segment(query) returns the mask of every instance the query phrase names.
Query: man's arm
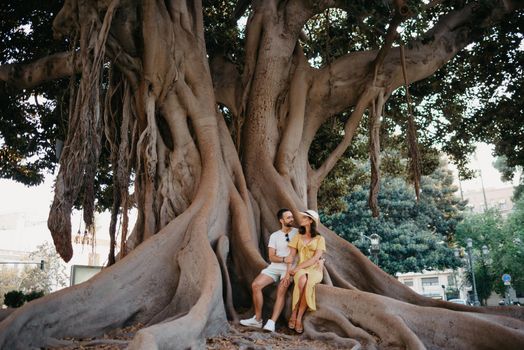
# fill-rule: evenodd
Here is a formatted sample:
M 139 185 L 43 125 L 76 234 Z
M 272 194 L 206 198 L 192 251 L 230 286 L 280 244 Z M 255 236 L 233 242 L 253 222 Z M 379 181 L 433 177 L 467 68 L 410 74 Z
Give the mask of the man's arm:
M 294 248 L 290 247 L 290 253 L 285 259 L 286 265 L 287 263 L 287 268 L 286 273 L 281 283 L 282 283 L 287 287 L 289 286 L 291 279 L 292 264 L 293 264 L 296 254 L 297 250 Z
M 285 261 L 285 257 L 280 257 L 276 255 L 276 249 L 274 248 L 269 247 L 269 258 L 270 262 L 279 263 L 284 263 Z
M 295 258 L 297 250 L 295 248 L 291 248 L 290 246 L 290 253 L 289 255 L 285 257 L 285 263 L 288 265 L 288 269 L 291 266 Z
M 301 269 L 303 269 L 315 264 L 316 263 L 320 260 L 324 251 L 320 249 L 317 249 L 315 252 L 314 256 L 298 265 L 299 266 L 296 266 L 292 273 L 293 274 L 297 271 Z

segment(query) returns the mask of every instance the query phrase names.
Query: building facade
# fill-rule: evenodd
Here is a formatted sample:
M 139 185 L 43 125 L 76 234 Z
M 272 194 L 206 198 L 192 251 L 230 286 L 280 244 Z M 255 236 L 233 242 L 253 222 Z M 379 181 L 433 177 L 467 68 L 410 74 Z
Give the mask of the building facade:
M 462 269 L 457 270 L 448 269 L 441 271 L 434 270 L 430 271 L 424 271 L 420 273 L 397 273 L 397 277 L 400 282 L 409 287 L 418 294 L 435 299 L 445 300 L 452 299 L 467 299 L 469 288 L 464 287 L 460 278 L 462 271 Z
M 466 191 L 462 192 L 463 199 L 468 201 L 468 208 L 475 213 L 483 213 L 486 209 L 486 203 L 488 208 L 497 208 L 501 213 L 504 216 L 511 212 L 513 208 L 512 196 L 514 188 L 512 187 L 507 187 L 503 188 L 490 188 Z

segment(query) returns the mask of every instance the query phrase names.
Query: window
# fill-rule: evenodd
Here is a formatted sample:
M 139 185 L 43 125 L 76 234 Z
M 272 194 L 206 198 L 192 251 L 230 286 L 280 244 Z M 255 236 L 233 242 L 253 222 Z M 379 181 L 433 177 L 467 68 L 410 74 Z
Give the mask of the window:
M 413 287 L 413 280 L 411 279 L 406 279 L 408 280 L 404 280 L 404 283 L 406 286 Z
M 438 277 L 431 277 L 429 278 L 422 278 L 422 286 L 435 286 L 439 284 L 439 282 Z

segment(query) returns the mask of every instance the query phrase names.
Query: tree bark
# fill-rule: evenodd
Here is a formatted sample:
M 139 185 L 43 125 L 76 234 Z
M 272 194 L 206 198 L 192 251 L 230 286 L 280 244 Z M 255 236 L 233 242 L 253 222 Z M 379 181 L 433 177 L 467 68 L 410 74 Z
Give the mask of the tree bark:
M 129 345 L 130 349 L 205 348 L 205 338 L 228 331 L 227 319 L 238 320 L 235 307 L 249 302 L 249 284 L 266 264 L 263 257 L 269 233 L 279 228 L 275 214 L 280 207 L 292 208 L 293 212 L 316 207 L 316 194 L 322 181 L 345 151 L 365 113 L 378 117 L 391 92 L 404 83 L 398 50 L 394 47 L 381 52 L 380 64 L 369 70 L 379 52 L 352 53 L 319 70 L 309 66 L 298 40 L 303 25 L 310 17 L 328 7 L 343 6 L 344 2 L 328 1 L 313 2 L 293 1 L 254 1 L 248 24 L 244 72 L 238 73 L 229 62 L 215 57 L 211 75 L 204 41 L 202 11 L 200 1 L 108 1 L 102 2 L 67 0 L 54 25 L 58 31 L 80 30 L 82 82 L 70 122 L 85 123 L 80 140 L 91 134 L 90 143 L 77 145 L 76 152 L 64 153 L 51 218 L 62 219 L 50 227 L 58 250 L 69 258 L 70 232 L 57 223 L 67 221 L 77 185 L 60 184 L 62 178 L 79 181 L 94 155 L 78 154 L 96 149 L 98 105 L 91 103 L 104 85 L 94 72 L 108 63 L 121 81 L 117 112 L 103 119 L 121 118 L 117 132 L 109 132 L 114 166 L 119 175 L 114 187 L 123 195 L 115 197 L 116 209 L 125 203 L 130 172 L 134 171 L 138 220 L 127 245 L 131 252 L 87 282 L 38 299 L 10 314 L 0 324 L 0 349 L 22 349 L 42 347 L 66 337 L 95 337 L 110 329 L 141 323 L 145 325 Z M 352 245 L 321 225 L 320 231 L 327 241 L 326 285 L 317 286 L 318 311 L 308 314 L 305 320 L 306 336 L 331 340 L 343 346 L 368 349 L 391 348 L 437 349 L 490 348 L 518 349 L 524 345 L 524 313 L 518 307 L 475 308 L 424 298 L 382 271 Z M 473 12 L 468 6 L 447 17 L 434 27 L 431 41 L 417 42 L 406 53 L 407 77 L 410 82 L 429 76 L 472 40 L 466 29 Z M 307 153 L 319 127 L 334 114 L 352 109 L 343 140 L 319 169 L 311 169 Z M 68 66 L 60 73 L 40 74 L 41 64 L 19 66 L 26 72 L 17 76 L 40 78 L 13 78 L 14 67 L 0 67 L 0 78 L 21 87 L 79 71 Z M 215 103 L 224 104 L 239 121 L 238 138 L 234 141 Z M 497 18 L 511 9 L 503 6 L 492 12 Z M 114 8 L 115 20 L 107 16 Z M 100 51 L 109 61 L 100 60 Z M 490 336 L 494 328 L 499 336 Z

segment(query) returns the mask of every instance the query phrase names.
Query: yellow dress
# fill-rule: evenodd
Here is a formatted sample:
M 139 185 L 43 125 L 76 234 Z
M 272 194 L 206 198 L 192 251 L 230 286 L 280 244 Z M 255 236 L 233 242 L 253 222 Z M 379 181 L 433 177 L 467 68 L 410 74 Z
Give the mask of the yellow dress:
M 300 293 L 298 283 L 300 276 L 307 274 L 308 277 L 305 289 L 305 296 L 309 310 L 316 310 L 315 293 L 315 285 L 323 280 L 323 272 L 318 263 L 318 262 L 306 268 L 298 270 L 294 277 L 295 287 L 294 285 L 292 304 L 292 309 L 294 309 L 300 298 Z M 299 264 L 313 257 L 318 249 L 325 251 L 326 249 L 325 241 L 324 237 L 318 235 L 307 244 L 304 244 L 301 234 L 296 234 L 289 243 L 288 246 L 296 249 L 299 260 L 298 264 Z

